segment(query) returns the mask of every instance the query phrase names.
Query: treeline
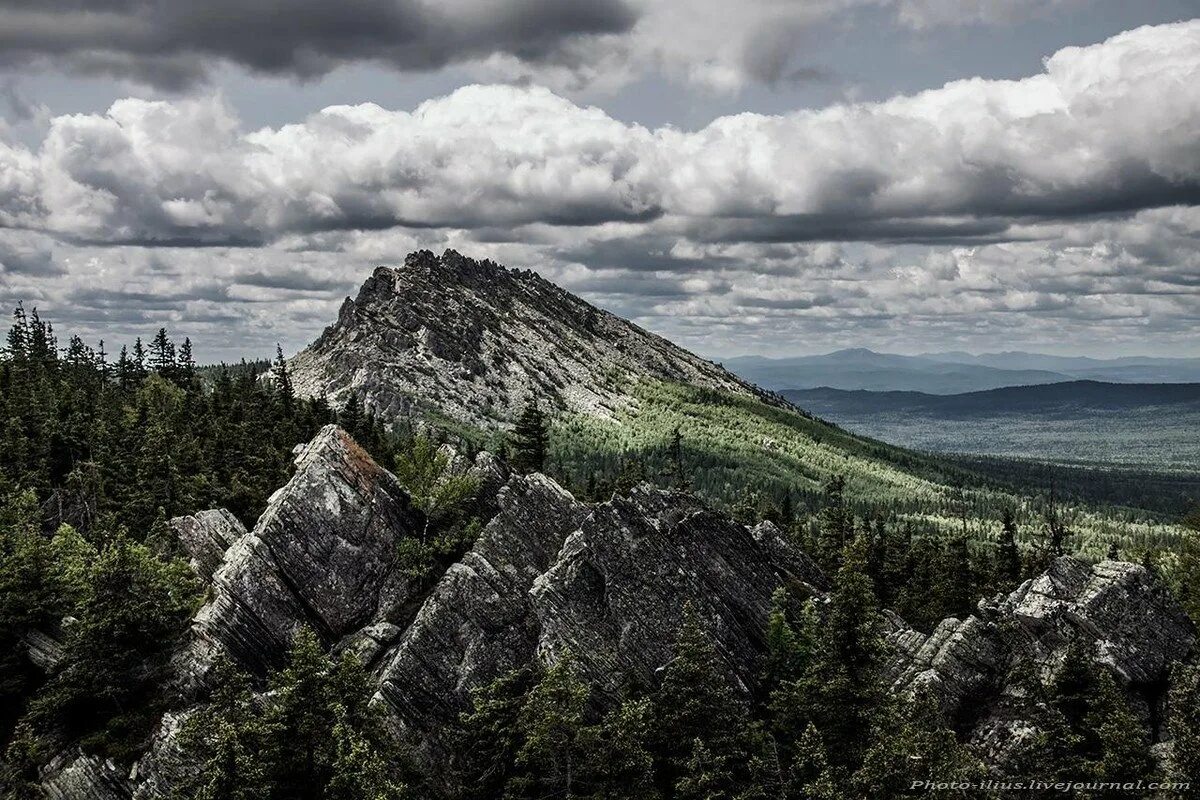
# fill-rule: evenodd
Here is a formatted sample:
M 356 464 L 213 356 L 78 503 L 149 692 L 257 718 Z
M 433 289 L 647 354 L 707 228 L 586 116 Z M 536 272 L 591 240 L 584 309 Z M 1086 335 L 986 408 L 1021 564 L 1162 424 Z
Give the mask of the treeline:
M 0 411 L 3 421 L 0 444 L 0 496 L 30 489 L 46 507 L 48 518 L 69 522 L 85 532 L 95 525 L 112 531 L 123 527 L 139 538 L 161 519 L 214 506 L 224 506 L 250 524 L 265 505 L 265 498 L 288 478 L 292 446 L 309 438 L 335 415 L 323 403 L 297 399 L 286 384 L 261 379 L 250 370 L 216 368 L 207 387 L 198 375 L 189 339 L 177 347 L 162 329 L 145 347 L 140 339 L 111 358 L 102 342 L 94 349 L 73 335 L 61 351 L 50 324 L 18 307 L 0 366 Z
M 1108 507 L 1115 513 L 1120 509 L 1133 509 L 1139 512 L 1148 511 L 1171 521 L 1189 512 L 1200 500 L 1200 472 L 1187 473 L 1155 471 L 1130 467 L 1111 467 L 1051 464 L 1022 459 L 977 455 L 946 454 L 941 457 L 949 463 L 986 477 L 996 485 L 1014 492 L 1038 493 L 1053 483 L 1064 497 L 1098 507 Z

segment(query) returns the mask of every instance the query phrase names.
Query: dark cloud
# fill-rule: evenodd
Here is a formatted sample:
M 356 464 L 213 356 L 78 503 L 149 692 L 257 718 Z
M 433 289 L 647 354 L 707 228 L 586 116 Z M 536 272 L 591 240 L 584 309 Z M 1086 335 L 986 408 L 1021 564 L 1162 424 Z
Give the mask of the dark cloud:
M 635 14 L 622 0 L 518 0 L 498 3 L 487 0 L 447 0 L 441 4 L 416 0 L 293 0 L 180 2 L 176 0 L 48 0 L 3 0 L 0 4 L 0 62 L 11 66 L 52 65 L 84 73 L 106 73 L 173 89 L 205 79 L 213 61 L 230 62 L 260 73 L 315 77 L 349 62 L 374 61 L 405 70 L 432 70 L 448 64 L 500 54 L 531 63 L 560 58 L 564 47 L 578 38 L 627 31 L 635 21 Z
M 24 235 L 0 239 L 0 273 L 7 275 L 16 275 L 28 277 L 49 277 L 65 274 L 66 268 L 55 259 L 51 248 L 48 242 Z

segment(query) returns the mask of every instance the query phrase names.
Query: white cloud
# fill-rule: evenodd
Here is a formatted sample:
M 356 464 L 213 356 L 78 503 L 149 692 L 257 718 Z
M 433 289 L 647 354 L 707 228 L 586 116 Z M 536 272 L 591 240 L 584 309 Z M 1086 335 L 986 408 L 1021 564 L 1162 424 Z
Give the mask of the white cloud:
M 535 223 L 583 226 L 666 217 L 662 224 L 700 238 L 735 240 L 909 239 L 997 237 L 1016 221 L 1135 211 L 1140 208 L 1196 202 L 1200 187 L 1200 21 L 1133 30 L 1091 47 L 1064 49 L 1047 60 L 1045 72 L 1019 81 L 972 79 L 884 102 L 841 105 L 779 116 L 748 114 L 720 118 L 699 131 L 650 130 L 616 121 L 596 107 L 582 107 L 539 87 L 469 86 L 404 113 L 370 105 L 330 107 L 296 124 L 246 132 L 221 100 L 119 101 L 105 114 L 55 117 L 38 153 L 0 144 L 0 221 L 91 241 L 264 242 L 289 233 L 394 227 L 509 227 Z

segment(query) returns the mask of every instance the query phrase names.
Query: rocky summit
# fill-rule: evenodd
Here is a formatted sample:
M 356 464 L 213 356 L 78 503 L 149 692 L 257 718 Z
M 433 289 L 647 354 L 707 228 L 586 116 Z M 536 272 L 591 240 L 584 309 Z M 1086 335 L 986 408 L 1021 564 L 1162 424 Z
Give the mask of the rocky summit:
M 170 521 L 190 554 L 198 574 L 210 582 L 209 595 L 172 664 L 183 690 L 161 721 L 150 748 L 130 773 L 77 750 L 64 751 L 43 769 L 42 788 L 54 798 L 166 798 L 191 768 L 177 741 L 182 721 L 205 708 L 207 669 L 219 652 L 258 676 L 281 664 L 296 632 L 307 627 L 332 651 L 352 651 L 365 664 L 388 730 L 432 786 L 449 786 L 456 732 L 476 690 L 523 666 L 554 664 L 570 651 L 583 678 L 597 688 L 593 702 L 611 707 L 628 686 L 653 686 L 673 656 L 673 644 L 687 608 L 701 620 L 734 684 L 748 695 L 762 678 L 772 595 L 781 587 L 823 606 L 830 579 L 773 523 L 743 526 L 687 494 L 639 486 L 602 503 L 583 503 L 543 474 L 511 474 L 488 454 L 455 462 L 495 494 L 486 524 L 469 550 L 431 583 L 416 581 L 397 565 L 397 544 L 419 533 L 412 500 L 392 473 L 375 463 L 343 430 L 329 425 L 296 454 L 296 475 L 274 495 L 257 524 L 247 532 L 219 510 Z M 1065 556 L 1014 591 L 982 602 L 973 617 L 945 620 L 926 636 L 889 612 L 889 660 L 894 692 L 904 695 L 925 686 L 993 768 L 1002 774 L 1016 746 L 1039 732 L 1037 705 L 1011 681 L 1021 664 L 1052 677 L 1073 640 L 1088 640 L 1161 739 L 1160 719 L 1170 663 L 1190 654 L 1196 633 L 1170 596 L 1142 566 L 1112 561 L 1091 565 Z
M 387 419 L 432 410 L 461 422 L 484 426 L 510 422 L 528 398 L 545 399 L 561 409 L 607 417 L 628 402 L 630 381 L 659 379 L 779 401 L 712 363 L 587 302 L 528 270 L 507 269 L 490 261 L 477 261 L 448 250 L 440 257 L 426 250 L 410 254 L 401 267 L 378 267 L 354 299 L 346 298 L 335 323 L 290 362 L 297 392 L 341 404 L 353 392 L 376 414 Z

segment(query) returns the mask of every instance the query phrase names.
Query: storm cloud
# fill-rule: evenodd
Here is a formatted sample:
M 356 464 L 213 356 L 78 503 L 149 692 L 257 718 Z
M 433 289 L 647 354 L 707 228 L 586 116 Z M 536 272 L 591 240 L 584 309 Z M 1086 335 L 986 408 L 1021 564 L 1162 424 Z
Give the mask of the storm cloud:
M 576 38 L 627 31 L 635 22 L 635 13 L 620 0 L 563 1 L 559 0 L 517 0 L 500 4 L 483 0 L 340 0 L 272 0 L 265 2 L 226 0 L 192 3 L 165 0 L 6 0 L 0 4 L 0 64 L 29 66 L 56 65 L 80 73 L 104 73 L 160 86 L 176 88 L 203 81 L 216 63 L 229 62 L 255 72 L 307 78 L 322 75 L 342 65 L 362 61 L 382 63 L 403 70 L 433 70 L 449 64 L 502 54 L 533 63 L 551 59 Z

